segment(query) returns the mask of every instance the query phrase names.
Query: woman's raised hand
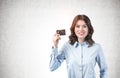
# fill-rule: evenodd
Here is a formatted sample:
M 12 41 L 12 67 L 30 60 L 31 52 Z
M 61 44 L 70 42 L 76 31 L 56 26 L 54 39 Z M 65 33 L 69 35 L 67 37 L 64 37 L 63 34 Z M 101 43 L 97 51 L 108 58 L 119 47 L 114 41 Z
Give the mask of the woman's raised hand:
M 55 33 L 55 35 L 53 37 L 53 45 L 56 49 L 58 46 L 59 40 L 61 39 L 60 36 L 60 34 Z

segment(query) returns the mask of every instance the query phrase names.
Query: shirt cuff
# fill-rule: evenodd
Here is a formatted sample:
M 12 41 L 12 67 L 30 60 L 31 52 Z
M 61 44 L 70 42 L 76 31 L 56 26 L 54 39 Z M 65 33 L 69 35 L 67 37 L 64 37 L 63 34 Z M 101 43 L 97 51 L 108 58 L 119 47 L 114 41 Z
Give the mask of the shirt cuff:
M 54 55 L 58 54 L 58 48 L 52 47 L 52 53 L 56 54 Z

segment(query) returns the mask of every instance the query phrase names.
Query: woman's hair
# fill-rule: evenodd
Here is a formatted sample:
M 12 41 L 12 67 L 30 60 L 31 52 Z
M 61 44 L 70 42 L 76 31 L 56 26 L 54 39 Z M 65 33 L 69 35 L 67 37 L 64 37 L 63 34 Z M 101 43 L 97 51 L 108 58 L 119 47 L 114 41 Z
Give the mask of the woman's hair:
M 76 35 L 74 30 L 75 30 L 76 23 L 80 20 L 83 20 L 86 24 L 88 28 L 88 34 L 85 38 L 85 41 L 90 45 L 88 47 L 92 46 L 94 42 L 93 38 L 92 40 L 92 35 L 94 31 L 93 26 L 92 28 L 91 22 L 88 16 L 84 15 L 77 15 L 74 19 L 73 21 L 70 29 L 71 33 L 69 37 L 70 44 L 73 45 L 77 40 L 78 42 L 78 39 Z

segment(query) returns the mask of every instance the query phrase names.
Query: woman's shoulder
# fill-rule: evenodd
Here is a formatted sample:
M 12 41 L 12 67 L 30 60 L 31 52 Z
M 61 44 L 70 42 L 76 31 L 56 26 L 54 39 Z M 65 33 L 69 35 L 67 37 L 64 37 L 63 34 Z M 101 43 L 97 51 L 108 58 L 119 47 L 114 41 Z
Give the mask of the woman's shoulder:
M 100 43 L 96 43 L 96 41 L 93 45 L 93 47 L 100 48 L 101 48 L 101 44 Z
M 63 47 L 69 48 L 73 46 L 70 44 L 70 41 L 66 41 L 65 43 L 64 41 Z
M 67 41 L 66 42 L 65 41 L 63 45 L 66 46 L 70 45 L 70 43 L 71 42 Z

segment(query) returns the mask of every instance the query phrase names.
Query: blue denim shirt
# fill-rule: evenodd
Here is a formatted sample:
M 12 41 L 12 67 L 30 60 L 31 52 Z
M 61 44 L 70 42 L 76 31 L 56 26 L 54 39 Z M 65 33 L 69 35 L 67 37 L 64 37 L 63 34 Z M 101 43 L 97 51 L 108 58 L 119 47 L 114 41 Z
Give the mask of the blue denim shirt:
M 105 60 L 105 59 L 101 46 L 99 44 L 95 43 L 90 47 L 89 48 L 87 42 L 83 42 L 81 45 L 79 42 L 75 42 L 74 45 L 72 45 L 68 42 L 66 42 L 58 52 L 58 48 L 53 48 L 52 50 L 50 62 L 50 70 L 53 71 L 57 69 L 65 59 L 66 61 L 67 66 L 68 78 L 96 78 L 95 75 L 94 66 L 95 68 L 96 63 L 97 63 L 100 69 L 100 78 L 108 78 L 107 75 L 108 71 L 107 73 L 107 66 Z

